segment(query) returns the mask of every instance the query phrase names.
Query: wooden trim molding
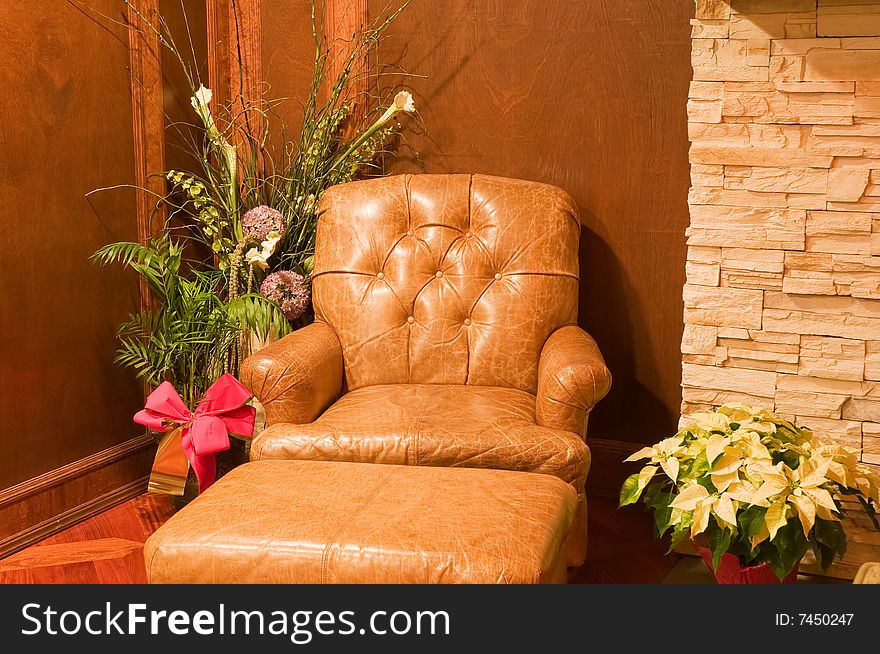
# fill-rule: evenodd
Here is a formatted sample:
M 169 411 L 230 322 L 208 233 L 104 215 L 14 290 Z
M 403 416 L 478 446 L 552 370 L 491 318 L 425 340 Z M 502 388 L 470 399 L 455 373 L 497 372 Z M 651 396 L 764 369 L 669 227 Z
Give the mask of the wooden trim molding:
M 132 498 L 146 491 L 148 476 L 143 474 L 149 467 L 155 453 L 156 439 L 149 435 L 141 435 L 6 489 L 0 492 L 0 558 L 7 556 L 121 502 Z

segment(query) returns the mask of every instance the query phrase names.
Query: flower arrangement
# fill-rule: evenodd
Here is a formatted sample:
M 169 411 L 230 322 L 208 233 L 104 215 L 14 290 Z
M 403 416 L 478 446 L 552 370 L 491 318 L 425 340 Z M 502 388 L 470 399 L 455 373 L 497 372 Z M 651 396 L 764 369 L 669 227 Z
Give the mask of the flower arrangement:
M 850 495 L 858 500 L 879 530 L 875 509 L 880 505 L 880 475 L 858 461 L 858 452 L 832 441 L 819 440 L 808 428 L 800 427 L 765 410 L 759 410 L 743 405 L 726 405 L 713 412 L 694 414 L 692 423 L 673 436 L 635 453 L 627 461 L 650 460 L 641 470 L 626 479 L 620 493 L 620 507 L 641 501 L 652 510 L 658 537 L 671 530 L 671 552 L 685 536 L 707 543 L 714 570 L 725 552 L 735 555 L 742 565 L 768 564 L 780 580 L 786 577 L 810 548 L 814 551 L 817 561 L 824 569 L 845 552 L 846 536 L 841 520 L 845 511 L 840 499 Z
M 375 171 L 397 126 L 396 116 L 416 113 L 411 94 L 402 90 L 390 92 L 383 102 L 357 89 L 353 81 L 371 73 L 369 62 L 386 28 L 405 6 L 355 35 L 340 52 L 322 41 L 312 9 L 315 45 L 314 75 L 311 91 L 304 104 L 303 129 L 297 138 L 281 143 L 278 156 L 269 131 L 275 102 L 236 94 L 220 107 L 176 42 L 162 16 L 144 16 L 133 3 L 125 2 L 141 24 L 130 27 L 152 34 L 181 66 L 190 87 L 193 116 L 191 147 L 199 166 L 194 170 L 172 170 L 162 173 L 168 184 L 168 193 L 157 198 L 157 206 L 168 209 L 166 228 L 148 243 L 114 243 L 100 249 L 92 258 L 101 263 L 120 262 L 140 275 L 152 293 L 153 309 L 129 317 L 119 330 L 120 347 L 115 361 L 131 368 L 153 388 L 167 380 L 179 389 L 186 405 L 192 407 L 219 375 L 228 372 L 236 375 L 250 343 L 282 335 L 307 321 L 318 201 L 326 188 Z M 335 79 L 326 79 L 332 64 L 339 71 Z

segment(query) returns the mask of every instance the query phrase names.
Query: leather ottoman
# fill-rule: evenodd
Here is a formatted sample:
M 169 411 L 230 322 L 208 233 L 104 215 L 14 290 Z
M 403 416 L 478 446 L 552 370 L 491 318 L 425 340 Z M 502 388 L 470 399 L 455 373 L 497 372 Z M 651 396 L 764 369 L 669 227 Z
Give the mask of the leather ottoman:
M 570 485 L 551 475 L 470 468 L 443 468 L 333 462 L 267 460 L 248 463 L 230 472 L 174 516 L 148 539 L 143 553 L 150 583 L 565 583 L 566 567 L 563 545 L 574 518 L 577 494 Z

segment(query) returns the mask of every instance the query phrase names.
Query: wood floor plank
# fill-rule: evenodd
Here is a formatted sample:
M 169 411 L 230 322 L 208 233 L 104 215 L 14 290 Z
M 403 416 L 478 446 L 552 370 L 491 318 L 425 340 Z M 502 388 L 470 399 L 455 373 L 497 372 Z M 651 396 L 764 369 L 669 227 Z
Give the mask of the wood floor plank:
M 97 540 L 75 541 L 34 546 L 0 561 L 0 572 L 5 572 L 17 569 L 26 569 L 51 566 L 60 566 L 84 562 L 125 557 L 134 550 L 142 550 L 143 543 L 117 538 L 102 538 Z

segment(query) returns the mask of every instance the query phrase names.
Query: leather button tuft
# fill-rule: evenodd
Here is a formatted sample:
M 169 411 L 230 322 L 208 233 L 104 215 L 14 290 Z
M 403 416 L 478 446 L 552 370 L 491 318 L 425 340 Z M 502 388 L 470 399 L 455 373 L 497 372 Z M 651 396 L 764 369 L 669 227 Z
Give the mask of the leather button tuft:
M 407 321 L 409 324 L 413 324 L 414 322 L 414 318 L 413 316 L 409 316 L 408 318 L 407 316 Z
M 442 271 L 438 271 L 435 273 L 435 277 L 438 278 L 444 277 Z
M 502 275 L 501 273 L 497 273 L 494 275 L 494 279 L 497 281 L 502 279 Z
M 469 239 L 474 237 L 472 236 L 474 236 L 472 232 L 467 232 L 465 236 Z
M 406 235 L 411 237 L 414 236 L 414 231 L 412 230 L 408 230 L 406 233 Z
M 384 279 L 384 273 L 382 272 L 378 272 L 377 274 L 377 278 L 380 279 Z
M 471 325 L 472 321 L 468 318 L 463 321 L 463 323 L 466 327 L 467 326 Z

